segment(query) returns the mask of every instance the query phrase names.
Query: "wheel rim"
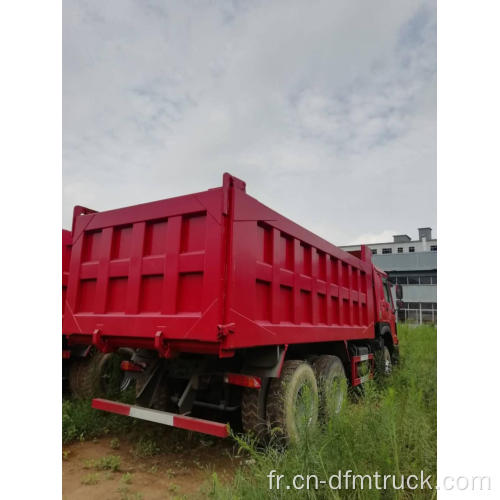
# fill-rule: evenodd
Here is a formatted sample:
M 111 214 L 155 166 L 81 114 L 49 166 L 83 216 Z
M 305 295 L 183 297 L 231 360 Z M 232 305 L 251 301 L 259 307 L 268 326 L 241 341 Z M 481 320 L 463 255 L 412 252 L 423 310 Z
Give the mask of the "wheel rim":
M 294 405 L 294 422 L 299 435 L 311 427 L 314 422 L 317 408 L 316 409 L 317 402 L 314 396 L 314 393 L 308 383 L 302 385 L 296 393 Z
M 330 393 L 332 408 L 334 414 L 338 414 L 342 407 L 344 399 L 344 391 L 345 381 L 339 377 L 335 377 L 333 381 Z
M 389 350 L 386 348 L 385 347 L 384 354 L 384 372 L 387 376 L 388 375 L 392 372 L 392 364 Z

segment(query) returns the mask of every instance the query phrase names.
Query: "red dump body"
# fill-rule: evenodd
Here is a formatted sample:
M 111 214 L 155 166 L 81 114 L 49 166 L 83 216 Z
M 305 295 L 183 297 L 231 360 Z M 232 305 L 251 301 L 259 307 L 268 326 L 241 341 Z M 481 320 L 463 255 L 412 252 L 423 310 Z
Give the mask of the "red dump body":
M 225 173 L 222 187 L 184 196 L 98 213 L 83 214 L 74 218 L 73 241 L 63 332 L 71 343 L 94 344 L 104 351 L 124 346 L 156 349 L 167 358 L 177 352 L 211 353 L 230 357 L 235 349 L 258 346 L 373 338 L 375 317 L 373 282 L 374 272 L 370 252 L 363 249 L 358 257 L 343 251 L 260 203 L 245 192 L 245 183 Z

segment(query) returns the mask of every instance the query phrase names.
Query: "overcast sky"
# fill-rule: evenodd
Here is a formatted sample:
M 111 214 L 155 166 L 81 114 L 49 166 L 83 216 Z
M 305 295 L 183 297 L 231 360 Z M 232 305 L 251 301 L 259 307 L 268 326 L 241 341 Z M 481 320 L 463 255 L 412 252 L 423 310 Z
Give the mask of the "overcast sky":
M 64 0 L 63 5 L 63 225 L 70 228 L 72 205 L 80 204 L 99 211 L 194 192 L 221 185 L 224 170 L 247 181 L 247 192 L 267 205 L 336 244 L 389 241 L 396 232 L 416 237 L 417 227 L 432 226 L 436 234 L 436 15 L 434 2 L 412 0 L 246 1 Z

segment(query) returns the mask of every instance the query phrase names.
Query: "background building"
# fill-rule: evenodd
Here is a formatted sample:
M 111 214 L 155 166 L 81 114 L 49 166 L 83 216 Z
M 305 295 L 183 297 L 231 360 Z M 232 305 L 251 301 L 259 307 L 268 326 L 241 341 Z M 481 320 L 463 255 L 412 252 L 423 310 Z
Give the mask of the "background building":
M 397 310 L 398 321 L 402 322 L 423 323 L 437 323 L 437 239 L 432 239 L 432 228 L 426 227 L 418 229 L 419 236 L 418 240 L 413 240 L 407 235 L 393 235 L 393 242 L 370 244 L 366 245 L 372 250 L 374 264 L 388 273 L 390 281 L 395 284 L 401 284 L 403 288 L 403 306 Z M 352 245 L 339 247 L 346 251 L 359 250 L 360 245 Z

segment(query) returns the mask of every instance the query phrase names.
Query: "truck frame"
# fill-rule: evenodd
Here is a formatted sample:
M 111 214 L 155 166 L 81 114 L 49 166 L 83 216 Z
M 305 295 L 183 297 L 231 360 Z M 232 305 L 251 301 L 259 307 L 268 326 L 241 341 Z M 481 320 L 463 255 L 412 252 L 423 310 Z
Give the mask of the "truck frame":
M 358 252 L 345 252 L 247 195 L 245 182 L 226 173 L 221 187 L 193 194 L 102 212 L 76 210 L 73 220 L 72 243 L 62 331 L 68 346 L 92 346 L 106 354 L 121 349 L 133 350 L 133 355 L 120 366 L 136 384 L 136 406 L 98 398 L 93 400 L 93 408 L 223 437 L 227 436 L 229 415 L 241 415 L 243 429 L 261 436 L 277 426 L 287 440 L 298 440 L 300 425 L 296 410 L 304 393 L 309 392 L 307 425 L 334 415 L 340 408 L 346 383 L 355 387 L 372 378 L 376 369 L 387 375 L 398 356 L 398 343 L 391 287 L 386 274 L 372 263 L 370 250 L 364 245 Z M 333 409 L 326 410 L 330 399 L 339 402 Z

